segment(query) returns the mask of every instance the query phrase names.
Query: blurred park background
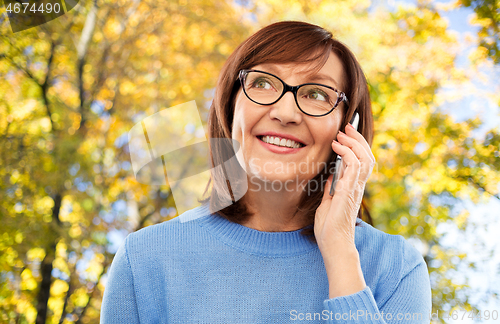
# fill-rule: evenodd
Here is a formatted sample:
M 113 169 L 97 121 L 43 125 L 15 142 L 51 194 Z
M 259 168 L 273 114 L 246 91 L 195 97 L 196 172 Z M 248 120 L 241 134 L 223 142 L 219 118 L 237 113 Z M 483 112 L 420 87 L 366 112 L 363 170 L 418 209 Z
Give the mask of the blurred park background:
M 359 58 L 369 82 L 375 118 L 374 154 L 378 164 L 366 188 L 375 227 L 390 234 L 401 234 L 420 250 L 429 268 L 433 297 L 433 312 L 439 312 L 439 319 L 432 323 L 494 323 L 494 311 L 500 312 L 500 227 L 498 217 L 500 209 L 500 4 L 498 0 L 419 1 L 319 0 L 127 0 L 83 0 L 67 14 L 38 27 L 12 33 L 4 5 L 0 13 L 0 323 L 98 323 L 107 270 L 118 247 L 128 233 L 178 216 L 168 186 L 138 184 L 131 169 L 127 133 L 135 123 L 163 109 L 195 99 L 204 125 L 219 70 L 236 46 L 260 27 L 279 20 L 300 20 L 322 25 L 350 47 Z M 462 318 L 465 311 L 481 312 L 481 319 Z M 444 318 L 454 310 L 460 316 Z

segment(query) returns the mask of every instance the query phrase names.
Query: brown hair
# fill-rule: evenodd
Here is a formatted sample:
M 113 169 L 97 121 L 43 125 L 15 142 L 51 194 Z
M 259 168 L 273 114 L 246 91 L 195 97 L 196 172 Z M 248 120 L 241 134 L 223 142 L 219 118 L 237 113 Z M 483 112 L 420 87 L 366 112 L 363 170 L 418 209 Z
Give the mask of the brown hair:
M 343 118 L 340 129 L 344 129 L 356 109 L 360 118 L 358 130 L 371 146 L 373 137 L 373 118 L 368 87 L 364 74 L 354 55 L 344 44 L 333 38 L 331 33 L 321 27 L 304 22 L 294 21 L 285 21 L 272 24 L 260 30 L 240 44 L 227 60 L 220 73 L 215 92 L 214 99 L 210 108 L 208 123 L 209 139 L 222 138 L 232 139 L 232 126 L 234 110 L 234 101 L 241 84 L 237 80 L 238 74 L 241 69 L 247 69 L 259 64 L 268 63 L 315 63 L 318 70 L 324 65 L 332 52 L 336 54 L 342 63 L 345 72 L 342 88 L 349 100 L 349 108 L 343 114 Z M 212 193 L 208 198 L 199 201 L 205 203 L 210 202 L 210 208 L 212 212 L 219 209 L 218 214 L 233 222 L 244 223 L 252 214 L 241 200 L 235 201 L 229 182 L 220 168 L 213 168 L 210 180 L 205 190 L 205 194 L 213 181 Z M 297 207 L 297 212 L 303 212 L 308 225 L 314 225 L 315 213 L 321 202 L 323 194 L 322 189 L 328 177 L 329 168 L 325 168 L 310 181 L 321 181 L 322 185 L 318 190 L 312 191 L 310 195 L 303 195 Z M 210 141 L 209 150 L 212 166 L 216 166 L 228 160 L 227 154 L 216 141 Z M 364 213 L 368 223 L 373 224 L 364 197 L 357 217 L 361 219 Z M 315 241 L 313 226 L 307 226 L 300 233 L 308 236 L 311 240 Z M 221 199 L 230 196 L 233 203 L 226 207 L 221 209 L 217 207 Z M 329 161 L 330 165 L 336 160 L 336 154 L 332 151 Z

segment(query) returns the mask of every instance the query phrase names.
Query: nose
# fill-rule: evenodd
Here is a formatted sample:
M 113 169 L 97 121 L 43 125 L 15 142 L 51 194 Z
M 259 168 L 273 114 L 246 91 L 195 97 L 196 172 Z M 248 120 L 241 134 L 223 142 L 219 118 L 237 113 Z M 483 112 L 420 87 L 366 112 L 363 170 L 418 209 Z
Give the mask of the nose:
M 270 115 L 271 119 L 278 119 L 282 125 L 286 125 L 290 123 L 299 124 L 301 123 L 303 117 L 297 105 L 295 100 L 294 95 L 291 91 L 287 91 L 280 100 L 271 106 Z

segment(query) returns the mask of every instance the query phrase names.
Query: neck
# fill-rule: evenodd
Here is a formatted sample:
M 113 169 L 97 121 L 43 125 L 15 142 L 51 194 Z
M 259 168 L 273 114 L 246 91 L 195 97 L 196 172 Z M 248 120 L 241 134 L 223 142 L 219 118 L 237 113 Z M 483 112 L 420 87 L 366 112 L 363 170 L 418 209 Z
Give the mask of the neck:
M 293 231 L 298 230 L 306 226 L 304 219 L 301 213 L 297 213 L 297 207 L 302 195 L 302 191 L 276 190 L 273 189 L 270 182 L 265 182 L 254 179 L 249 182 L 249 188 L 242 201 L 249 209 L 252 214 L 250 218 L 241 225 L 261 231 L 272 232 L 276 232 Z

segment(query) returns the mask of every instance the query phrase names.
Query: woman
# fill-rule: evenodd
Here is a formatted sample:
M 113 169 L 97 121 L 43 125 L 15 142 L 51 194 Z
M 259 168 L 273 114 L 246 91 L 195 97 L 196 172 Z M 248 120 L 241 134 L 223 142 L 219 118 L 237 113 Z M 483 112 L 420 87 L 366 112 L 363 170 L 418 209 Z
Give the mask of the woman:
M 431 292 L 427 267 L 421 255 L 402 236 L 385 234 L 362 221 L 360 207 L 365 185 L 376 162 L 370 148 L 373 131 L 369 93 L 363 73 L 353 54 L 323 28 L 302 22 L 281 22 L 267 26 L 243 42 L 228 59 L 220 74 L 209 118 L 210 138 L 235 139 L 240 145 L 237 155 L 238 166 L 246 171 L 248 187 L 242 198 L 220 209 L 220 201 L 235 190 L 225 180 L 228 173 L 212 173 L 212 193 L 203 205 L 167 222 L 146 228 L 129 235 L 113 260 L 103 300 L 101 323 L 285 323 L 304 320 L 316 323 L 428 323 L 431 310 Z M 335 194 L 330 197 L 329 190 L 333 178 L 331 164 L 340 155 L 346 168 L 336 186 Z M 211 157 L 215 166 L 227 160 L 219 146 L 211 145 Z M 360 116 L 359 133 L 347 123 L 356 111 Z

